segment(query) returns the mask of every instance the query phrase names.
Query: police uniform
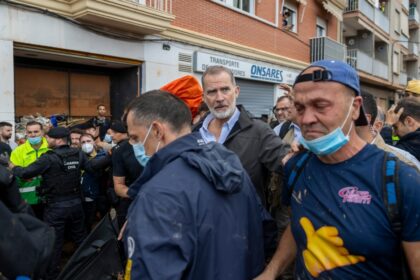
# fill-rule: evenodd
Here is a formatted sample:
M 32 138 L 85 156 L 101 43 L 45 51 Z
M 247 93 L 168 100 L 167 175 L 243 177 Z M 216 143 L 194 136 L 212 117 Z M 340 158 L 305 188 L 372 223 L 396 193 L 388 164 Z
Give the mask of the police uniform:
M 45 222 L 54 227 L 56 234 L 56 240 L 54 246 L 54 252 L 50 269 L 48 275 L 48 279 L 55 279 L 59 272 L 59 267 L 62 248 L 64 240 L 64 232 L 66 225 L 71 231 L 71 235 L 76 244 L 79 246 L 87 234 L 84 225 L 84 213 L 82 205 L 80 182 L 81 174 L 81 169 L 86 169 L 88 162 L 86 155 L 77 149 L 72 148 L 68 145 L 58 146 L 44 154 L 34 163 L 25 168 L 21 167 L 14 167 L 13 171 L 14 175 L 24 178 L 31 178 L 37 175 L 42 175 L 42 185 L 36 190 L 46 206 L 43 218 Z M 51 138 L 68 138 L 70 134 L 68 128 L 59 127 L 50 129 L 47 135 Z

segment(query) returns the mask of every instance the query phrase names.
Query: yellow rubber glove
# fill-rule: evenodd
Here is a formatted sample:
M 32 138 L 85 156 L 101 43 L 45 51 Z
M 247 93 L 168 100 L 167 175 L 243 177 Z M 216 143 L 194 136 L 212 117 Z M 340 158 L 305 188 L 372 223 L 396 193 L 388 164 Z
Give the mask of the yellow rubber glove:
M 313 277 L 318 277 L 320 273 L 327 270 L 331 270 L 335 268 L 354 264 L 365 261 L 365 257 L 361 256 L 350 255 L 347 249 L 343 247 L 344 243 L 342 239 L 339 236 L 337 228 L 329 226 L 324 226 L 315 231 L 313 225 L 309 219 L 305 217 L 301 217 L 300 223 L 305 232 L 307 239 L 307 249 L 303 251 L 304 262 L 307 269 Z

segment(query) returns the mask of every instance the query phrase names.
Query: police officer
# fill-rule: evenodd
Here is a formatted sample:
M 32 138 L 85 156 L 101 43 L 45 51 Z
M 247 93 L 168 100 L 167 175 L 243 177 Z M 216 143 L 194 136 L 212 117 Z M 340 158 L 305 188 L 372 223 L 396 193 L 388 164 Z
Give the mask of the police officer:
M 88 162 L 85 154 L 78 150 L 69 146 L 70 131 L 66 128 L 61 127 L 51 128 L 46 137 L 50 151 L 40 157 L 37 161 L 25 168 L 21 167 L 13 167 L 13 174 L 22 178 L 31 178 L 37 175 L 41 175 L 43 180 L 38 192 L 41 198 L 46 205 L 44 216 L 44 221 L 55 229 L 56 235 L 56 240 L 54 246 L 54 252 L 47 279 L 55 279 L 59 272 L 59 267 L 62 248 L 64 240 L 64 232 L 66 225 L 71 229 L 72 240 L 79 246 L 86 236 L 86 231 L 84 225 L 84 212 L 82 206 L 80 182 L 81 174 L 81 169 L 88 169 Z

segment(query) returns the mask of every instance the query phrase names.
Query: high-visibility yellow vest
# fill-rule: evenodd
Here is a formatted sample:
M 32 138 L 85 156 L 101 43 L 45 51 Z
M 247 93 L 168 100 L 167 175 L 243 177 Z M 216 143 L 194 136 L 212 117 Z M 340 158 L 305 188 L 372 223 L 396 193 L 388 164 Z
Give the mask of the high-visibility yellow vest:
M 16 166 L 26 167 L 36 161 L 40 156 L 48 151 L 48 144 L 45 138 L 42 138 L 42 143 L 39 149 L 35 150 L 31 145 L 28 140 L 23 144 L 15 148 L 12 152 L 10 157 L 10 161 Z M 23 198 L 27 203 L 32 204 L 39 204 L 39 199 L 36 193 L 36 188 L 40 186 L 41 182 L 41 176 L 37 176 L 30 179 L 25 179 L 17 178 L 20 192 Z

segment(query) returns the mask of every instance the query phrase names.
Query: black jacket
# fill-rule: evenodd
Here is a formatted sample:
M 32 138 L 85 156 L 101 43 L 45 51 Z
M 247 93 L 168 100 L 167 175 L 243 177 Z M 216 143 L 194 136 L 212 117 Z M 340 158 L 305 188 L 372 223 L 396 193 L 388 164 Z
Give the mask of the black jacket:
M 0 164 L 0 199 L 9 209 L 11 211 L 15 213 L 22 213 L 33 214 L 31 207 L 23 200 L 19 192 L 19 188 L 16 179 L 7 168 L 5 165 Z
M 416 131 L 408 133 L 402 137 L 401 137 L 399 141 L 397 142 L 396 147 L 406 151 L 413 155 L 416 159 L 420 161 L 420 128 L 416 130 Z
M 232 129 L 223 145 L 237 154 L 244 168 L 249 175 L 264 205 L 267 206 L 268 185 L 271 177 L 271 172 L 282 174 L 282 169 L 281 160 L 290 151 L 290 146 L 282 141 L 273 131 L 268 124 L 256 119 L 251 119 L 245 110 L 242 106 L 238 106 L 240 113 L 239 119 Z M 194 127 L 194 131 L 199 131 L 203 123 L 202 121 Z
M 58 173 L 62 172 L 64 163 L 56 153 L 50 151 L 44 154 L 33 163 L 26 167 L 19 167 L 17 166 L 13 168 L 13 173 L 14 175 L 24 179 L 31 178 L 40 174 L 43 178 L 43 182 L 49 176 L 53 176 Z M 87 170 L 89 172 L 94 173 L 95 171 L 92 161 L 89 161 L 85 153 L 81 151 L 77 151 L 79 160 L 78 161 L 79 169 Z M 65 145 L 58 147 L 54 148 L 55 151 L 58 150 L 61 152 L 65 152 L 75 150 L 67 145 Z M 48 188 L 58 188 L 61 186 L 58 184 L 55 186 L 42 186 Z M 61 178 L 63 183 L 67 182 L 67 178 Z M 56 192 L 53 190 L 48 192 L 50 194 Z M 80 182 L 80 173 L 79 177 L 77 182 Z M 68 196 L 75 197 L 75 194 Z M 79 186 L 78 186 L 80 191 L 80 184 Z
M 33 279 L 41 279 L 47 270 L 53 249 L 55 234 L 54 229 L 31 215 L 19 213 L 12 213 L 0 200 L 0 275 L 4 275 L 10 279 L 14 279 L 20 275 L 30 276 Z

